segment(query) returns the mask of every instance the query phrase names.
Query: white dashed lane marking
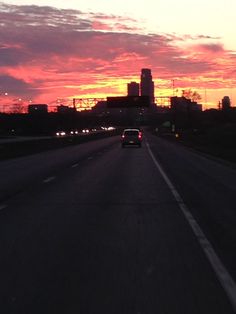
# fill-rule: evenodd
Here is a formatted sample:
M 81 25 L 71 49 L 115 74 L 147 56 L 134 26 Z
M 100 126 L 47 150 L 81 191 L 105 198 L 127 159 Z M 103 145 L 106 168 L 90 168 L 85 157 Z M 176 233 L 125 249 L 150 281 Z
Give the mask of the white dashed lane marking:
M 53 177 L 49 177 L 42 181 L 45 183 L 48 183 L 54 180 L 55 180 L 56 177 L 52 176 Z
M 78 167 L 78 163 L 74 164 L 70 167 L 72 168 L 74 168 Z

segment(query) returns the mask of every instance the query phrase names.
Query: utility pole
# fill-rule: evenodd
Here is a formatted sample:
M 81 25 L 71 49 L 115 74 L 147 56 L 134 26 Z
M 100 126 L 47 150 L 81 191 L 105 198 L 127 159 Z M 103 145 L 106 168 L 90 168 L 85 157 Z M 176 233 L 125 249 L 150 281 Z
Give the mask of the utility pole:
M 172 84 L 173 94 L 173 98 L 175 95 L 175 81 L 176 80 L 172 79 Z
M 207 104 L 207 92 L 205 88 L 205 107 Z

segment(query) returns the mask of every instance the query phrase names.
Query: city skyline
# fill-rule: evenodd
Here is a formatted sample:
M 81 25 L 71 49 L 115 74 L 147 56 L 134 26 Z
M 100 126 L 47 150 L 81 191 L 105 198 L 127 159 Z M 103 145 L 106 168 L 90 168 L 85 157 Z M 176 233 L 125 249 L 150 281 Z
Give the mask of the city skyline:
M 23 102 L 46 103 L 50 105 L 58 102 L 68 104 L 73 98 L 100 97 L 126 95 L 128 82 L 139 81 L 141 68 L 151 68 L 155 89 L 155 97 L 181 95 L 183 89 L 196 90 L 202 97 L 201 101 L 205 109 L 218 106 L 218 102 L 225 96 L 229 96 L 234 106 L 236 99 L 235 82 L 236 44 L 233 39 L 233 28 L 231 14 L 236 4 L 228 0 L 222 5 L 220 1 L 214 1 L 214 13 L 210 5 L 198 0 L 197 7 L 193 0 L 191 8 L 186 6 L 189 1 L 178 1 L 178 8 L 175 2 L 170 0 L 161 5 L 149 0 L 145 2 L 146 8 L 139 2 L 119 3 L 114 6 L 103 0 L 98 4 L 91 0 L 85 3 L 71 0 L 68 5 L 61 1 L 8 1 L 0 2 L 1 27 L 0 32 L 0 89 L 1 103 L 11 104 L 19 99 Z M 194 22 L 190 23 L 190 15 Z M 166 13 L 166 20 L 162 17 Z M 167 4 L 170 8 L 167 13 Z M 192 13 L 194 9 L 194 19 Z

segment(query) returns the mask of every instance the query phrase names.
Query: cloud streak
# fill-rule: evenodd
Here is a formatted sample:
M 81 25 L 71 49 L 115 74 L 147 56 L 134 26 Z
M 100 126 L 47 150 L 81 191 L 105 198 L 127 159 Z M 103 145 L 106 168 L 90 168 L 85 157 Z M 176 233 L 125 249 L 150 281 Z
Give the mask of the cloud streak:
M 101 13 L 83 12 L 76 10 L 61 10 L 53 7 L 25 6 L 8 5 L 0 2 L 0 89 L 8 91 L 13 95 L 29 98 L 33 97 L 41 102 L 51 102 L 57 98 L 95 96 L 126 93 L 126 84 L 131 80 L 139 80 L 140 68 L 151 67 L 154 79 L 169 81 L 173 79 L 178 80 L 179 85 L 197 88 L 206 88 L 209 80 L 209 86 L 214 88 L 212 81 L 213 76 L 216 89 L 225 84 L 229 86 L 235 86 L 235 53 L 231 51 L 226 51 L 218 38 L 200 34 L 198 36 L 170 34 L 148 33 L 144 26 L 131 18 L 112 15 L 108 16 Z M 188 86 L 191 82 L 195 86 Z

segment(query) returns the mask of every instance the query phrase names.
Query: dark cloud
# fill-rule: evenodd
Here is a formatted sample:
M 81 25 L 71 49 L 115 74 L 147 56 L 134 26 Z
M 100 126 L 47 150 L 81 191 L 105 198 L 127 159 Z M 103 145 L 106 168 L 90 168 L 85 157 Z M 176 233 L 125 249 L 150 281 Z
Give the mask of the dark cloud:
M 55 55 L 68 56 L 76 54 L 82 57 L 87 56 L 96 57 L 95 51 L 97 47 L 102 46 L 99 40 L 105 40 L 109 37 L 101 31 L 99 35 L 97 31 L 93 29 L 94 22 L 99 19 L 107 21 L 108 30 L 111 30 L 110 23 L 112 19 L 117 31 L 132 31 L 132 27 L 119 23 L 122 19 L 118 17 L 99 15 L 72 10 L 61 10 L 50 7 L 26 6 L 13 6 L 0 3 L 0 18 L 1 22 L 0 35 L 0 44 L 11 46 L 19 43 L 23 52 L 28 54 L 28 59 L 43 58 L 49 58 Z M 7 65 L 13 64 L 17 64 L 22 61 L 22 54 L 19 48 L 12 48 L 10 54 L 15 55 L 14 59 L 10 57 L 6 60 L 6 56 L 1 59 L 7 61 Z M 107 47 L 103 51 L 104 58 L 109 57 L 106 53 L 108 51 Z M 98 58 L 102 57 L 98 50 Z M 117 35 L 113 33 L 114 40 Z M 3 56 L 6 51 L 2 51 Z M 101 25 L 105 26 L 104 21 Z
M 49 62 L 50 59 L 55 57 L 64 58 L 66 63 L 69 57 L 99 59 L 112 62 L 119 55 L 125 53 L 135 53 L 148 58 L 154 58 L 155 54 L 161 63 L 164 58 L 165 66 L 168 66 L 167 59 L 172 68 L 174 62 L 179 62 L 178 58 L 181 58 L 181 50 L 174 46 L 174 41 L 178 40 L 176 35 L 165 34 L 161 35 L 153 34 L 148 35 L 136 32 L 136 25 L 132 34 L 132 21 L 135 25 L 135 21 L 130 19 L 125 20 L 124 17 L 114 16 L 107 16 L 103 14 L 85 13 L 75 10 L 64 10 L 51 7 L 27 6 L 21 6 L 0 4 L 0 18 L 2 25 L 0 32 L 0 44 L 9 44 L 8 52 L 4 49 L 0 49 L 0 55 L 2 58 L 0 65 L 15 65 L 24 62 Z M 105 31 L 94 30 L 93 26 L 99 19 Z M 116 32 L 106 28 L 106 20 L 108 26 L 111 24 L 116 28 Z M 210 45 L 205 47 L 211 49 L 218 48 Z M 17 42 L 20 47 L 10 47 L 15 45 Z
M 220 38 L 221 37 L 217 37 L 208 35 L 201 35 L 203 34 L 195 35 L 191 35 L 187 34 L 189 35 L 185 35 L 184 34 L 183 39 L 200 40 L 219 40 Z
M 208 39 L 213 40 L 218 40 L 222 38 L 213 36 L 206 35 L 199 35 L 194 38 L 202 39 L 205 39 L 210 40 Z
M 16 65 L 21 64 L 28 61 L 29 57 L 28 53 L 26 51 L 22 51 L 22 49 L 16 48 L 17 47 L 13 48 L 0 47 L 0 67 L 3 66 L 12 66 Z
M 207 43 L 209 44 L 204 44 L 197 46 L 203 50 L 215 53 L 224 52 L 224 49 L 222 44 L 214 43 Z
M 30 96 L 34 96 L 38 93 L 37 92 L 35 89 L 34 90 L 30 84 L 28 84 L 22 80 L 18 79 L 15 78 L 8 75 L 0 75 L 0 90 L 8 93 L 10 97 L 12 95 L 18 96 L 27 95 L 30 97 Z
M 12 5 L 8 5 L 0 2 L 0 18 L 2 25 L 9 26 L 21 26 L 25 25 L 40 26 L 48 25 L 55 26 L 59 26 L 64 24 L 69 25 L 74 25 L 74 29 L 87 29 L 91 24 L 84 14 L 78 10 L 65 10 L 47 6 L 26 5 L 22 6 Z

